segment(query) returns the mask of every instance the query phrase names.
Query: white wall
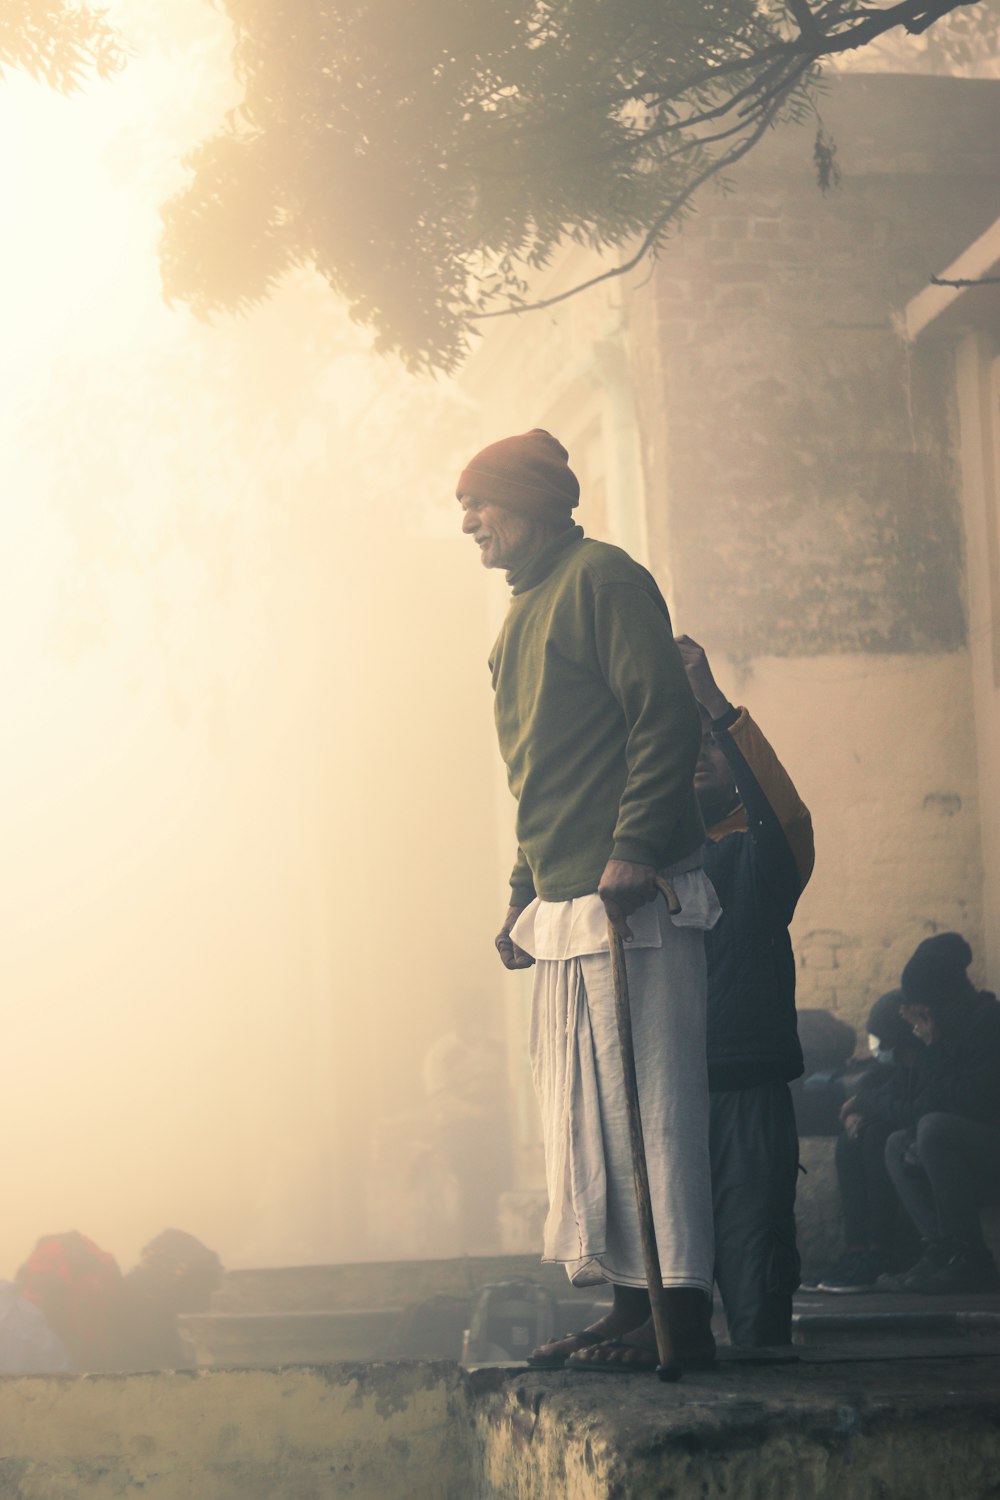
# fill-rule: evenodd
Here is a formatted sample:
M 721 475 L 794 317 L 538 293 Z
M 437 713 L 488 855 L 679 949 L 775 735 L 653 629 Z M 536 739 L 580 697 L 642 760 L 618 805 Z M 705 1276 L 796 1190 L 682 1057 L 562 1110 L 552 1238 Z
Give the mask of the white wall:
M 988 987 L 1000 991 L 1000 456 L 1000 358 L 995 341 L 982 334 L 966 336 L 957 351 L 956 366 L 970 648 L 977 758 L 981 805 L 981 836 L 984 879 L 984 955 Z
M 758 659 L 740 671 L 713 655 L 717 678 L 730 697 L 747 706 L 775 748 L 813 814 L 817 852 L 815 873 L 799 904 L 791 935 L 798 960 L 798 1005 L 831 1009 L 860 1028 L 874 997 L 897 984 L 901 967 L 918 941 L 938 930 L 964 931 L 976 954 L 974 978 L 985 978 L 982 944 L 982 887 L 976 759 L 968 657 L 964 652 L 946 656 L 841 656 Z

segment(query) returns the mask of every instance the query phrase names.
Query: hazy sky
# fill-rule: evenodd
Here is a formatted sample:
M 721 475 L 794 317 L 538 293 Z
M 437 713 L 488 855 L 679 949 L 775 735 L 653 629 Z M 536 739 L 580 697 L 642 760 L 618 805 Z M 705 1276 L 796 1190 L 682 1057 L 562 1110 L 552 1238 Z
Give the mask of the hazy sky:
M 451 488 L 477 418 L 448 386 L 424 386 L 375 358 L 317 279 L 302 275 L 252 317 L 207 328 L 161 302 L 156 255 L 159 204 L 181 181 L 180 159 L 233 102 L 224 22 L 203 0 L 132 0 L 113 8 L 134 54 L 122 75 L 67 100 L 18 77 L 0 87 L 2 193 L 3 557 L 0 881 L 8 1139 L 0 1275 L 10 1275 L 40 1233 L 78 1227 L 130 1265 L 140 1244 L 170 1223 L 202 1236 L 230 1265 L 386 1253 L 367 1228 L 374 1123 L 412 1114 L 388 1133 L 419 1135 L 424 1092 L 419 1065 L 430 1043 L 461 1021 L 501 1036 L 490 934 L 504 894 L 486 657 L 498 595 L 458 536 Z

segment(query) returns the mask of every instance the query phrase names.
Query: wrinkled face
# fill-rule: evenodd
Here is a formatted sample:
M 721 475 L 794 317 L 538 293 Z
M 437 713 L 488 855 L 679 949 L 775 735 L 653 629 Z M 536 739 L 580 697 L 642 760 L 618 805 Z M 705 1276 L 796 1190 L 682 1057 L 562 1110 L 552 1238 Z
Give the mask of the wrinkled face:
M 548 531 L 538 519 L 467 495 L 461 495 L 458 500 L 463 510 L 462 531 L 471 536 L 479 547 L 483 567 L 509 570 L 518 566 L 542 546 L 548 538 Z
M 695 792 L 706 828 L 710 829 L 730 808 L 736 797 L 736 790 L 729 764 L 703 719 L 703 730 L 701 747 L 695 769 L 694 780 Z

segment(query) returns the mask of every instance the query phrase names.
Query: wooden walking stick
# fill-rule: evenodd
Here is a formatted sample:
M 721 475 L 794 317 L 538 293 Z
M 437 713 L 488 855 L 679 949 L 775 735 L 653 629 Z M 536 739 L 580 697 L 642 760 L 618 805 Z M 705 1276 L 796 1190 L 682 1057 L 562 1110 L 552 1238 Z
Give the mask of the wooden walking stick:
M 658 1356 L 657 1374 L 664 1381 L 677 1380 L 682 1373 L 674 1355 L 667 1317 L 665 1297 L 655 1233 L 637 1085 L 629 996 L 623 941 L 609 921 L 608 925 L 615 1004 L 629 1126 L 632 1163 L 642 1247 Z M 656 884 L 664 896 L 671 915 L 681 910 L 671 883 L 660 877 L 656 877 Z

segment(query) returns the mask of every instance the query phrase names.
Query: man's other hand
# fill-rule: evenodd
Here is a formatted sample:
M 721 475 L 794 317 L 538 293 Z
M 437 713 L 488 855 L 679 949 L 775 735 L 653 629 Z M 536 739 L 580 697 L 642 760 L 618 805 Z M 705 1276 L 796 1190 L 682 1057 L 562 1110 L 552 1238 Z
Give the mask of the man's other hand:
M 716 683 L 703 647 L 687 635 L 679 635 L 676 641 L 694 696 L 713 720 L 722 717 L 729 707 L 729 702 Z
M 609 921 L 617 934 L 624 940 L 630 940 L 633 936 L 626 919 L 632 913 L 655 899 L 658 893 L 654 866 L 612 859 L 608 861 L 598 886 L 598 893 L 604 903 Z
M 511 930 L 524 908 L 509 906 L 501 928 L 495 939 L 495 945 L 501 960 L 505 967 L 510 970 L 523 969 L 534 965 L 535 959 L 515 944 L 510 935 Z

